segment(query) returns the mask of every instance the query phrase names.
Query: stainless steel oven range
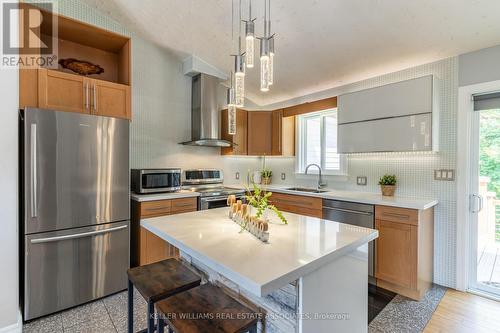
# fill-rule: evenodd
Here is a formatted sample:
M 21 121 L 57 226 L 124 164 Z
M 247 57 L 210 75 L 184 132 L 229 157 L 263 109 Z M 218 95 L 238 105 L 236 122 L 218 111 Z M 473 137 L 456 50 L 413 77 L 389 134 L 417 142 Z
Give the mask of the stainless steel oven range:
M 245 192 L 243 189 L 236 189 L 223 186 L 223 174 L 221 170 L 215 169 L 192 169 L 188 170 L 185 170 L 183 174 L 183 185 L 184 189 L 188 189 L 200 193 L 198 201 L 198 210 L 203 210 L 224 207 L 226 206 L 227 198 L 230 195 L 234 194 L 239 199 L 244 200 Z

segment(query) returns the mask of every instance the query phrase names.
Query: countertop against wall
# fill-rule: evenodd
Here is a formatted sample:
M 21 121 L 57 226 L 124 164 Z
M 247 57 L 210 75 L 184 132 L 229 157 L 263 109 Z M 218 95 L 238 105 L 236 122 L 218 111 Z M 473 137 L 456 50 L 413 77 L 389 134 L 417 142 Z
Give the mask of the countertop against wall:
M 380 205 L 396 207 L 423 210 L 430 208 L 438 204 L 438 200 L 430 198 L 409 198 L 397 196 L 391 197 L 385 197 L 380 194 L 367 192 L 338 190 L 323 188 L 327 192 L 317 193 L 305 192 L 290 190 L 288 189 L 293 187 L 293 185 L 269 185 L 264 187 L 270 191 L 281 193 L 292 194 L 304 196 L 318 197 L 320 198 L 363 203 L 376 205 Z M 244 188 L 244 186 L 240 184 L 226 184 L 227 187 L 240 188 Z
M 179 190 L 181 191 L 171 192 L 162 193 L 148 194 L 139 194 L 131 193 L 131 199 L 138 202 L 164 200 L 181 198 L 192 197 L 198 197 L 199 193 L 187 190 Z

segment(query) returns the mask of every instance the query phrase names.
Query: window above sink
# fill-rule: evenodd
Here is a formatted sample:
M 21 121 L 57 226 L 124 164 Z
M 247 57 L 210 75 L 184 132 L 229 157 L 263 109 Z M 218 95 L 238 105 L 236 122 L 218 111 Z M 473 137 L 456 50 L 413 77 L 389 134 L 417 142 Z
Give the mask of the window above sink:
M 303 174 L 307 165 L 314 163 L 320 165 L 325 175 L 347 175 L 347 165 L 345 157 L 337 153 L 337 108 L 317 112 L 301 115 L 297 117 L 297 143 L 296 166 L 296 173 Z M 311 170 L 314 174 L 317 171 Z

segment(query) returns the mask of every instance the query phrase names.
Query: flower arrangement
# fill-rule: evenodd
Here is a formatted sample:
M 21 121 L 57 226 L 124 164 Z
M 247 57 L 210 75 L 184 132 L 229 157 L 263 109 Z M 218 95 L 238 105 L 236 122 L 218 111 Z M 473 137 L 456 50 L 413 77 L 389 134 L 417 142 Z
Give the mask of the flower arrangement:
M 273 205 L 269 203 L 269 199 L 272 195 L 272 192 L 268 192 L 258 187 L 254 182 L 253 187 L 253 191 L 248 188 L 246 190 L 247 192 L 246 197 L 247 203 L 256 209 L 256 217 L 261 218 L 265 211 L 268 209 L 274 212 L 284 224 L 288 224 L 288 222 L 280 210 L 279 210 Z
M 395 175 L 387 174 L 386 174 L 381 177 L 379 181 L 379 185 L 381 186 L 382 194 L 385 196 L 393 196 L 395 192 L 396 182 L 397 184 L 397 179 Z

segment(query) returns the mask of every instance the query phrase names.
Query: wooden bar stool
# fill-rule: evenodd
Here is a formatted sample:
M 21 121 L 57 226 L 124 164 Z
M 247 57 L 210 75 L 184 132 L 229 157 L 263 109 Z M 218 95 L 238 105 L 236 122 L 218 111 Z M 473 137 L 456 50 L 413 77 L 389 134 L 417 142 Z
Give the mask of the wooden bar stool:
M 154 304 L 159 301 L 200 285 L 201 281 L 200 277 L 179 261 L 173 258 L 165 260 L 150 264 L 129 269 L 127 272 L 128 276 L 128 332 L 133 333 L 133 287 L 135 287 L 147 302 L 148 306 L 148 317 L 147 332 L 152 333 L 154 330 Z
M 165 324 L 168 324 L 168 333 L 241 333 L 245 332 L 256 333 L 259 314 L 240 303 L 225 293 L 222 289 L 211 284 L 205 284 L 200 286 L 158 302 L 155 305 L 159 319 L 158 322 L 158 332 L 163 333 Z

